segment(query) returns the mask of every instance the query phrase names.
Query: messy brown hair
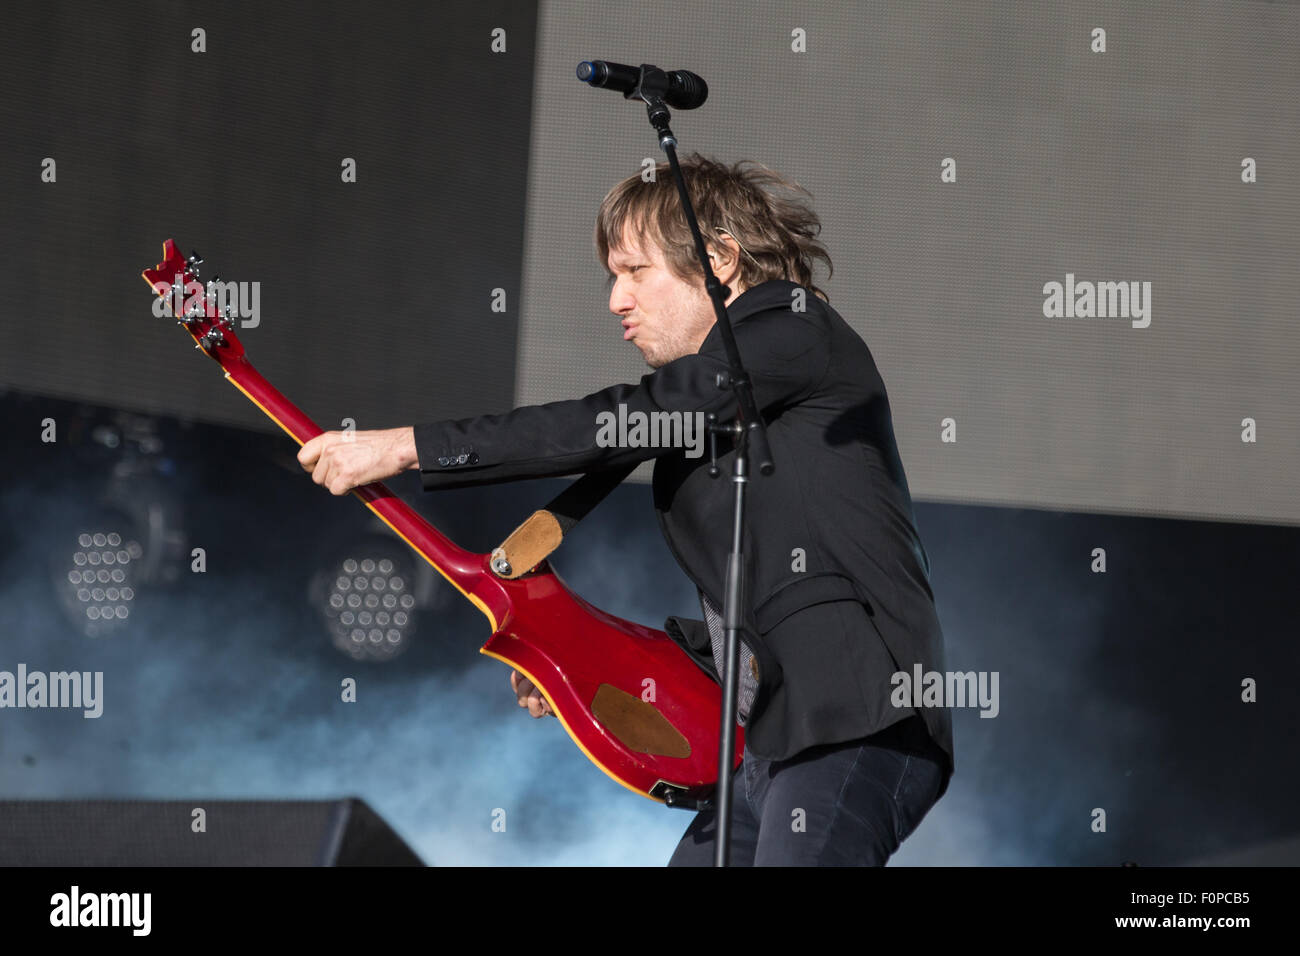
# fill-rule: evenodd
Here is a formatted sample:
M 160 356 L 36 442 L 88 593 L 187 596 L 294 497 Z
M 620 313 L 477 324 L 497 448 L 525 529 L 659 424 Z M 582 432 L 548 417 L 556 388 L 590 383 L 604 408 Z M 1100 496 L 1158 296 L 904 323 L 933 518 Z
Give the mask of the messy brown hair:
M 832 275 L 833 265 L 827 248 L 816 238 L 822 229 L 818 216 L 799 196 L 812 197 L 806 189 L 756 161 L 743 160 L 730 166 L 696 153 L 679 160 L 706 249 L 723 251 L 716 234 L 724 231 L 735 239 L 741 250 L 739 282 L 746 289 L 772 279 L 785 279 L 804 286 L 829 303 L 828 295 L 812 284 L 814 260 L 823 260 Z M 669 162 L 656 165 L 653 180 L 647 182 L 641 173 L 630 176 L 612 188 L 602 202 L 596 218 L 594 238 L 598 261 L 609 272 L 608 261 L 611 249 L 620 251 L 625 223 L 661 249 L 669 270 L 683 281 L 702 282 L 703 275 Z

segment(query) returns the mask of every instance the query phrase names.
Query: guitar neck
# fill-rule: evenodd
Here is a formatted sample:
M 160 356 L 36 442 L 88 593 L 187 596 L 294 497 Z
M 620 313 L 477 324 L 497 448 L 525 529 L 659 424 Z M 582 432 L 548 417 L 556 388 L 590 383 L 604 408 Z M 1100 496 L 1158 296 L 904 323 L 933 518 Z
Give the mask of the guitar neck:
M 381 483 L 375 482 L 355 488 L 352 492 L 373 512 L 486 616 L 495 633 L 507 609 L 498 589 L 482 587 L 489 575 L 484 556 L 466 550 L 456 545 Z M 242 355 L 226 366 L 225 377 L 301 446 L 324 431 L 273 386 Z

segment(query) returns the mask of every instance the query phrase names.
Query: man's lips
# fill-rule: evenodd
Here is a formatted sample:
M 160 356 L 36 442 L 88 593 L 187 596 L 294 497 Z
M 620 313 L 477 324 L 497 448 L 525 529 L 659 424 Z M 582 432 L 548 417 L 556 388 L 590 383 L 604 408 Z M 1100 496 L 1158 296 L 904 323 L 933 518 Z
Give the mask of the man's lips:
M 621 323 L 625 329 L 624 340 L 627 341 L 632 337 L 638 324 L 625 320 Z

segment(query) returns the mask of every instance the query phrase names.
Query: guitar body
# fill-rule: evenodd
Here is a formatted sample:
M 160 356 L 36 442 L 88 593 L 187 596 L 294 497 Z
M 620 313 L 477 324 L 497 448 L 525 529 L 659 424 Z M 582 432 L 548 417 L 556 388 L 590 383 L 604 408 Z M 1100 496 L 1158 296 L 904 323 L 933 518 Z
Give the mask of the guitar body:
M 352 490 L 360 500 L 487 617 L 493 633 L 480 652 L 512 666 L 540 688 L 566 732 L 597 766 L 623 786 L 660 803 L 706 798 L 716 787 L 722 688 L 662 631 L 608 615 L 570 591 L 546 560 L 517 578 L 507 579 L 492 572 L 490 554 L 474 554 L 454 544 L 378 481 Z M 323 431 L 267 381 L 249 362 L 228 318 L 215 314 L 213 280 L 206 287 L 198 283 L 198 257 L 183 258 L 170 238 L 164 244 L 164 260 L 142 275 L 201 349 L 221 365 L 228 380 L 301 445 Z M 736 727 L 735 767 L 743 761 L 743 729 Z
M 480 652 L 509 664 L 537 684 L 573 740 L 594 763 L 625 787 L 659 800 L 667 788 L 684 791 L 692 797 L 706 796 L 716 784 L 721 703 L 720 686 L 664 633 L 605 613 L 571 592 L 545 561 L 536 572 L 513 581 L 498 581 L 507 588 L 511 609 Z M 743 746 L 743 730 L 737 726 L 737 766 Z

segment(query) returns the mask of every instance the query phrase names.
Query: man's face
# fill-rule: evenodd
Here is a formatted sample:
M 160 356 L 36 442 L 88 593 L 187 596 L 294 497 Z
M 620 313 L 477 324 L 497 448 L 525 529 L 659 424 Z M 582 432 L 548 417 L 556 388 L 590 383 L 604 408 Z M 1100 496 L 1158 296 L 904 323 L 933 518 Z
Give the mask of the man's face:
M 661 251 L 653 241 L 644 243 L 629 225 L 624 228 L 622 247 L 611 248 L 607 265 L 613 276 L 609 308 L 623 319 L 624 340 L 633 342 L 651 368 L 658 368 L 680 357 L 698 352 L 715 321 L 712 304 L 704 288 L 703 275 L 691 282 L 682 281 L 667 268 Z M 718 267 L 716 258 L 713 265 L 715 272 Z

